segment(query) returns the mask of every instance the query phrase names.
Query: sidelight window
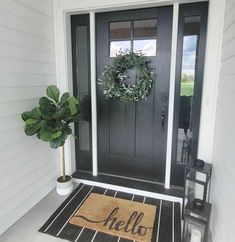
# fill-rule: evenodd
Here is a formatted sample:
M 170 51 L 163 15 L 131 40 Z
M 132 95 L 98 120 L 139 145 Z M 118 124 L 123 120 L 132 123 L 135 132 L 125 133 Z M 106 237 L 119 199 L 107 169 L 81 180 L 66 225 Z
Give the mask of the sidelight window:
M 90 37 L 89 28 L 89 14 L 83 15 L 71 16 L 72 40 L 73 68 L 74 90 L 74 95 L 79 98 L 80 106 L 80 120 L 75 125 L 75 135 L 79 138 L 75 139 L 76 150 L 77 168 L 84 170 L 91 171 L 91 106 L 90 83 L 90 50 L 89 41 Z
M 200 4 L 180 4 L 178 29 L 177 50 L 176 72 L 175 87 L 174 119 L 172 159 L 172 166 L 171 183 L 175 185 L 183 185 L 184 169 L 183 165 L 187 163 L 192 159 L 198 158 L 197 157 L 200 117 L 202 88 L 204 64 L 206 36 L 207 18 L 207 4 L 202 3 Z
M 198 42 L 200 31 L 200 16 L 190 16 L 184 18 L 183 46 L 182 55 L 181 75 L 180 82 L 180 90 L 179 113 L 178 134 L 177 157 L 177 162 L 181 163 L 185 163 L 189 161 L 191 157 L 191 151 L 192 135 L 193 127 L 195 119 L 193 118 L 194 112 L 194 96 L 196 77 L 197 62 L 196 62 L 198 54 Z

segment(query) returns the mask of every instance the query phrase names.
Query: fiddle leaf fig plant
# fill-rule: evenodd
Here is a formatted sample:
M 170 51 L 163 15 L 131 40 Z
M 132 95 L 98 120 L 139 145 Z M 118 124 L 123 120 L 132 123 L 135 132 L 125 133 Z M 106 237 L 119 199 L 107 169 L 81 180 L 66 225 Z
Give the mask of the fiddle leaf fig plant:
M 30 111 L 22 112 L 22 118 L 25 123 L 25 131 L 26 135 L 30 136 L 35 135 L 42 141 L 50 143 L 50 147 L 55 149 L 63 146 L 67 138 L 72 132 L 70 124 L 79 120 L 79 109 L 78 107 L 79 103 L 78 99 L 66 92 L 60 96 L 60 91 L 55 85 L 47 86 L 46 94 L 47 92 L 47 97 L 45 96 L 40 98 L 39 103 L 39 107 L 36 107 Z

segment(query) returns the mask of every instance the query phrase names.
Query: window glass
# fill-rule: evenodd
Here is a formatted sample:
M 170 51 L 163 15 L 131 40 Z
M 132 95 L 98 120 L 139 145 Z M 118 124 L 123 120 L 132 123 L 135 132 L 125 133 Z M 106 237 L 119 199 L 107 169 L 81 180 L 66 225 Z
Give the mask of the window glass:
M 131 49 L 131 41 L 111 41 L 110 44 L 110 57 L 114 57 L 121 52 L 126 53 L 128 53 Z
M 134 52 L 142 52 L 144 55 L 149 56 L 155 56 L 156 54 L 156 39 L 151 39 L 147 40 L 134 40 L 133 48 Z
M 110 39 L 112 40 L 116 39 L 117 40 L 122 39 L 126 39 L 131 38 L 131 23 L 130 21 L 127 21 L 123 22 L 111 22 L 110 25 Z
M 78 94 L 80 102 L 81 114 L 81 119 L 79 122 L 79 127 L 78 129 L 79 133 L 78 137 L 79 141 L 79 149 L 82 151 L 89 151 L 90 149 L 90 128 L 89 128 L 91 120 L 90 113 L 90 107 L 89 84 L 89 62 L 88 47 L 87 26 L 77 26 L 76 28 L 77 52 L 77 63 L 78 61 L 77 70 L 77 79 L 79 83 L 78 90 Z
M 181 74 L 180 89 L 180 96 L 179 119 L 178 131 L 177 154 L 177 163 L 185 163 L 189 161 L 191 157 L 191 148 L 192 134 L 193 120 L 192 116 L 194 111 L 193 106 L 195 79 L 196 81 L 196 65 L 197 55 L 198 41 L 200 30 L 200 16 L 192 16 L 184 18 L 184 27 L 183 46 Z
M 157 35 L 157 20 L 155 19 L 150 19 L 148 20 L 138 20 L 134 21 L 134 38 L 139 38 L 156 37 Z
M 149 19 L 147 20 L 124 21 L 122 22 L 113 22 L 109 23 L 110 32 L 109 35 L 109 51 L 110 57 L 114 57 L 121 52 L 126 53 L 131 51 L 136 52 L 141 52 L 147 56 L 156 56 L 157 32 L 157 19 Z

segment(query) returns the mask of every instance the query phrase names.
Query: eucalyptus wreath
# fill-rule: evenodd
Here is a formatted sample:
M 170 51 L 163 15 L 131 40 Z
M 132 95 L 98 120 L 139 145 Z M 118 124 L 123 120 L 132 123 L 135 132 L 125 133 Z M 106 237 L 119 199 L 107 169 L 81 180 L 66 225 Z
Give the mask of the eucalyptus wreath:
M 149 58 L 145 56 L 141 53 L 135 53 L 131 52 L 126 54 L 120 53 L 115 57 L 111 65 L 107 65 L 99 78 L 99 84 L 103 86 L 103 93 L 107 99 L 114 98 L 119 99 L 125 102 L 136 102 L 142 99 L 146 99 L 150 92 L 152 85 L 153 79 L 152 81 L 151 72 L 148 66 Z M 135 85 L 129 85 L 125 84 L 125 80 L 128 78 L 127 71 L 131 69 L 136 69 L 137 73 L 137 81 Z

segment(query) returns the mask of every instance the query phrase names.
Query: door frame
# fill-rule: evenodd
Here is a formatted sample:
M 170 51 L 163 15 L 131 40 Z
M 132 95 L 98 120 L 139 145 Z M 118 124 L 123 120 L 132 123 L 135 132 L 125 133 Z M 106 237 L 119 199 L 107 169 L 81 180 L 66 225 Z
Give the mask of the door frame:
M 173 5 L 172 49 L 169 97 L 168 120 L 167 151 L 165 177 L 165 188 L 170 189 L 171 162 L 174 106 L 175 80 L 176 53 L 179 4 L 184 3 L 200 2 L 205 0 L 127 0 L 119 0 L 118 4 L 109 0 L 86 1 L 68 0 L 53 0 L 54 24 L 55 49 L 57 84 L 62 91 L 68 91 L 73 92 L 72 69 L 71 32 L 70 15 L 89 13 L 90 17 L 90 34 L 91 74 L 92 134 L 92 154 L 93 174 L 95 177 L 98 173 L 97 150 L 97 137 L 96 80 L 95 19 L 95 13 L 100 12 L 143 8 L 144 7 L 155 7 L 167 5 Z M 209 6 L 205 65 L 204 74 L 201 113 L 198 148 L 198 157 L 212 163 L 212 156 L 217 96 L 219 74 L 220 58 L 221 54 L 225 6 L 225 0 L 217 1 L 210 0 Z M 75 142 L 71 137 L 66 144 L 65 148 L 66 168 L 67 173 L 70 174 L 76 170 L 75 161 Z

